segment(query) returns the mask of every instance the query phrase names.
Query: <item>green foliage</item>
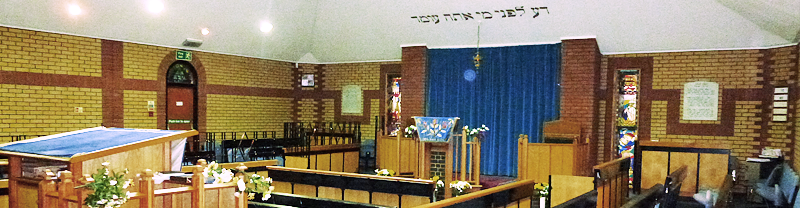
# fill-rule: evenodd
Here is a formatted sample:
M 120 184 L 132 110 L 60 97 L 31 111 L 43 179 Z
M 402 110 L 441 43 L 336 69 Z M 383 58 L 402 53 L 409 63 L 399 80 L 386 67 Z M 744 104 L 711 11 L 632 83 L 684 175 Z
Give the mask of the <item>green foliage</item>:
M 127 168 L 122 173 L 118 173 L 108 170 L 108 162 L 104 162 L 102 168 L 98 169 L 96 174 L 92 174 L 92 179 L 87 179 L 88 183 L 75 188 L 83 188 L 95 191 L 88 195 L 83 203 L 91 208 L 113 208 L 118 207 L 127 202 L 130 197 L 130 192 L 124 190 L 132 184 L 132 179 L 125 180 L 125 176 L 128 172 Z

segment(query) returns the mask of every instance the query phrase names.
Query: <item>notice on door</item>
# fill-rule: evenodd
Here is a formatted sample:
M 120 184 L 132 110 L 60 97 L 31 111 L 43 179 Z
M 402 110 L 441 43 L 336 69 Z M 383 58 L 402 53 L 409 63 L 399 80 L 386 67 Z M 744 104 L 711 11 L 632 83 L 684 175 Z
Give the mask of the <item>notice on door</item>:
M 683 95 L 683 120 L 717 120 L 718 114 L 719 92 L 719 84 L 714 82 L 698 81 L 684 84 Z
M 177 101 L 176 104 L 176 106 L 183 106 L 183 102 L 181 101 Z

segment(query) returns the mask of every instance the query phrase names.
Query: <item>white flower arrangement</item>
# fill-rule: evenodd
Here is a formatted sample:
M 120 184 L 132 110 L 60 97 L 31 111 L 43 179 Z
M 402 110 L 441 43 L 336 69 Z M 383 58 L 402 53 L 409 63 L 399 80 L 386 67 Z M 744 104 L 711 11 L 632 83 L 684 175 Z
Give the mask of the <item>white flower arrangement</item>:
M 88 195 L 84 202 L 85 205 L 91 208 L 114 208 L 119 207 L 130 199 L 131 193 L 125 189 L 132 185 L 132 179 L 125 180 L 125 176 L 128 172 L 127 168 L 121 173 L 116 173 L 108 170 L 109 162 L 103 162 L 101 168 L 97 170 L 97 173 L 93 174 L 91 178 L 85 178 L 90 183 L 76 187 L 77 188 L 83 188 L 93 190 L 94 192 Z M 125 181 L 121 183 L 120 181 Z
M 414 137 L 417 133 L 417 127 L 414 125 L 412 125 L 408 127 L 404 130 L 404 136 L 408 138 L 410 138 Z
M 253 200 L 256 193 L 262 194 L 261 200 L 264 201 L 268 200 L 271 196 L 271 192 L 275 189 L 271 186 L 272 180 L 271 178 L 262 176 L 257 174 L 253 174 L 244 180 L 238 180 L 237 185 L 240 191 L 244 191 L 248 193 L 248 199 Z M 247 179 L 247 183 L 243 182 Z
M 463 127 L 466 129 L 468 129 L 468 136 L 472 136 L 476 135 L 480 133 L 481 134 L 485 133 L 485 132 L 490 130 L 489 128 L 484 125 L 480 126 L 482 127 L 471 129 L 470 130 L 468 126 Z
M 394 176 L 395 174 L 396 173 L 392 170 L 384 169 L 376 169 L 375 171 L 377 175 L 382 176 Z
M 234 174 L 231 170 L 223 168 L 220 168 L 218 163 L 212 161 L 212 162 L 207 165 L 204 170 L 203 175 L 207 178 L 214 178 L 213 184 L 223 183 L 227 183 L 232 181 Z
M 464 181 L 452 181 L 450 184 L 450 189 L 451 187 L 453 196 L 458 196 L 466 194 L 468 190 L 472 189 L 472 187 L 468 182 Z

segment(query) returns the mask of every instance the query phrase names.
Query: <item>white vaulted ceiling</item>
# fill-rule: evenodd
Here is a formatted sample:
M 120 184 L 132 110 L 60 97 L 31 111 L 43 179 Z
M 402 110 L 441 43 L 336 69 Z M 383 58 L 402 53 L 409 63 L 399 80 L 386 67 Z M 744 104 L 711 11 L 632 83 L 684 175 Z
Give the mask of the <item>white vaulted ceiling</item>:
M 189 0 L 0 0 L 0 25 L 181 48 L 182 41 L 187 38 L 202 39 L 203 43 L 198 50 L 290 61 L 315 62 L 321 63 L 390 60 L 400 59 L 401 46 L 425 44 L 429 47 L 474 47 L 478 40 L 477 29 L 481 25 L 480 40 L 481 46 L 510 45 L 559 42 L 562 38 L 591 36 L 596 37 L 602 53 L 621 53 L 647 51 L 692 50 L 763 47 L 796 43 L 800 26 L 800 0 L 681 0 L 659 1 L 623 0 L 607 1 L 577 0 L 555 1 L 496 0 L 492 1 L 424 0 Z M 147 6 L 150 1 L 161 1 L 165 8 L 159 14 L 148 11 Z M 413 16 L 438 15 L 439 22 L 422 22 Z M 79 5 L 83 12 L 79 15 L 70 15 L 67 10 L 69 4 Z M 265 34 L 258 28 L 263 21 L 273 24 L 275 29 Z M 473 19 L 452 21 L 452 13 L 463 13 L 471 15 Z M 502 17 L 500 10 L 513 9 L 515 17 Z M 548 7 L 539 11 L 539 16 L 533 18 L 533 7 Z M 478 11 L 492 14 L 492 19 L 484 19 Z M 209 28 L 209 35 L 201 35 L 200 28 Z

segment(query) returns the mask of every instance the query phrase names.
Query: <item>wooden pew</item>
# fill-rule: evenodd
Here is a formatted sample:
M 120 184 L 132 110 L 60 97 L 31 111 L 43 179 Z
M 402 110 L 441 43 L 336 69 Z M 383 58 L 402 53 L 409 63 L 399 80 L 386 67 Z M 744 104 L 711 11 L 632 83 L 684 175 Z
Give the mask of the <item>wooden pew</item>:
M 268 176 L 272 178 L 275 191 L 308 196 L 388 206 L 409 207 L 430 203 L 433 199 L 435 182 L 430 180 L 414 179 L 350 173 L 291 168 L 272 166 L 267 166 Z
M 619 158 L 610 162 L 609 162 L 594 166 L 595 183 L 598 194 L 597 201 L 597 208 L 616 208 L 621 206 L 625 201 L 628 195 L 628 180 L 631 158 Z
M 687 174 L 687 165 L 682 165 L 674 171 L 668 175 L 665 181 L 664 186 L 664 196 L 660 201 L 660 208 L 673 208 L 677 207 L 678 202 L 683 184 Z
M 538 202 L 533 202 L 534 194 L 534 186 L 536 182 L 532 180 L 524 180 L 508 184 L 479 191 L 456 197 L 455 197 L 416 207 L 417 208 L 432 208 L 445 207 L 452 208 L 463 207 L 467 208 L 478 207 L 515 207 L 519 208 L 524 207 L 531 207 L 531 203 L 539 203 Z
M 601 208 L 617 208 L 624 204 L 628 195 L 628 175 L 630 167 L 630 158 L 620 158 L 594 167 L 594 177 L 567 176 L 568 177 L 551 177 L 551 184 L 552 188 L 551 195 L 551 202 L 553 207 L 565 208 L 570 207 L 581 207 L 585 205 L 592 204 L 596 207 Z M 586 186 L 593 186 L 595 190 L 587 190 Z

